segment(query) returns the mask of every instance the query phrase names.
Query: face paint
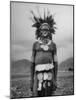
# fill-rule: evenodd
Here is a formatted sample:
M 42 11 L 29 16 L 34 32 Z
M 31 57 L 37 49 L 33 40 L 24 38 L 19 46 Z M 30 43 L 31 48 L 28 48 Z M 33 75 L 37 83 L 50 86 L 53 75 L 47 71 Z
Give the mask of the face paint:
M 50 32 L 51 31 L 45 30 L 41 30 L 40 32 L 41 38 L 46 40 L 47 39 L 49 38 Z
M 50 28 L 48 24 L 47 23 L 43 23 L 40 27 L 40 36 L 43 42 L 43 43 L 47 44 L 48 42 L 49 36 L 51 33 L 50 32 Z

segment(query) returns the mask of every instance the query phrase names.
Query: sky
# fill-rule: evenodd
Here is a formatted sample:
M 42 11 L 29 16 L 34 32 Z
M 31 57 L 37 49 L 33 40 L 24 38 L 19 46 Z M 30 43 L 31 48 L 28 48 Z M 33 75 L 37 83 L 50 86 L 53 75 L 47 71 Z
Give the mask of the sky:
M 39 13 L 42 18 L 43 18 L 44 12 L 45 9 L 46 15 L 47 17 L 47 10 L 51 11 L 50 12 L 50 14 L 52 14 L 56 23 L 56 28 L 57 26 L 56 33 L 57 34 L 53 35 L 53 41 L 56 43 L 57 47 L 57 51 L 58 61 L 59 63 L 71 57 L 73 57 L 73 6 L 62 5 L 42 4 L 26 3 L 12 2 L 11 5 L 11 34 L 10 32 L 11 38 L 11 59 L 15 61 L 15 60 L 26 59 L 31 60 L 32 48 L 33 43 L 36 41 L 35 37 L 35 33 L 36 29 L 32 27 L 33 22 L 32 19 L 33 17 L 31 13 L 30 12 L 31 10 L 36 14 L 34 15 L 39 16 Z

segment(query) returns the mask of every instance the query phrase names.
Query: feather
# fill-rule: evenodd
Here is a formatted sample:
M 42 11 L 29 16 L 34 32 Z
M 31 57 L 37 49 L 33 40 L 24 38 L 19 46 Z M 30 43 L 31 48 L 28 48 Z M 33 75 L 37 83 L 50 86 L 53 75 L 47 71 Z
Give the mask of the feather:
M 39 11 L 39 9 L 37 9 L 38 11 L 39 17 L 36 17 L 33 11 L 31 11 L 31 12 L 33 16 L 34 21 L 33 19 L 34 25 L 33 23 L 32 27 L 36 27 L 37 28 L 36 33 L 37 31 L 36 35 L 39 35 L 36 37 L 40 37 L 39 31 L 40 27 L 44 24 L 42 23 L 47 23 L 49 27 L 50 34 L 48 35 L 50 35 L 52 34 L 50 33 L 55 34 L 55 29 L 57 29 L 57 28 L 53 26 L 57 23 L 54 21 L 53 15 L 50 14 L 49 10 L 47 10 L 47 16 L 45 16 L 45 8 L 44 11 L 44 18 L 41 18 Z

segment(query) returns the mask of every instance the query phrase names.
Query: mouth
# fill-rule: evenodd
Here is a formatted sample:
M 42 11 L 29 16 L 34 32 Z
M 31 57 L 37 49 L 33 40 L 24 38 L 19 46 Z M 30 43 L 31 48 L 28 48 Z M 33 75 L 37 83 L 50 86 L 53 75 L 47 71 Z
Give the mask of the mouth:
M 47 31 L 41 31 L 40 33 L 42 37 L 47 37 L 49 34 L 49 32 Z

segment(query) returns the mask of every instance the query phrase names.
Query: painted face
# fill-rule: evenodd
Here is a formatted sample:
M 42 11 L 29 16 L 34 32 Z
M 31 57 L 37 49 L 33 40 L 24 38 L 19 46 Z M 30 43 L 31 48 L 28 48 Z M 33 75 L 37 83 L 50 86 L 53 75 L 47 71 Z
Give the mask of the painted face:
M 41 33 L 41 37 L 40 37 L 42 42 L 45 44 L 47 44 L 49 40 L 49 36 L 50 32 L 47 30 L 41 30 L 40 35 Z
M 47 38 L 50 32 L 47 30 L 41 30 L 41 32 L 40 33 L 43 38 Z
M 49 37 L 50 32 L 50 28 L 48 24 L 47 23 L 43 23 L 40 27 L 40 34 L 42 39 L 46 39 L 44 38 L 48 39 Z

